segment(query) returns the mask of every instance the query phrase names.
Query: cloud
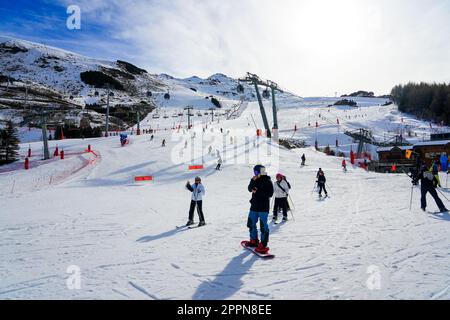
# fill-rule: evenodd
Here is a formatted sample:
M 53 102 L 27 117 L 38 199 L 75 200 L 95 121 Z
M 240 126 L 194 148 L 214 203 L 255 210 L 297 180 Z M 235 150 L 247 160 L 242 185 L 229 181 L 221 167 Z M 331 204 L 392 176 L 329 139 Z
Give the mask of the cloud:
M 89 34 L 89 25 L 94 24 L 102 28 L 99 37 L 102 42 L 111 41 L 111 47 L 105 43 L 99 52 L 109 56 L 116 52 L 153 72 L 166 72 L 183 78 L 192 75 L 205 76 L 219 72 L 239 77 L 249 71 L 271 79 L 283 86 L 302 95 L 320 95 L 364 89 L 386 94 L 397 83 L 412 80 L 450 81 L 450 55 L 448 37 L 450 33 L 450 17 L 449 2 L 445 0 L 418 1 L 356 0 L 229 0 L 225 1 L 219 0 L 85 0 L 75 1 L 61 0 L 62 5 L 77 4 L 81 6 L 84 31 Z M 85 35 L 87 43 L 95 44 L 96 33 Z

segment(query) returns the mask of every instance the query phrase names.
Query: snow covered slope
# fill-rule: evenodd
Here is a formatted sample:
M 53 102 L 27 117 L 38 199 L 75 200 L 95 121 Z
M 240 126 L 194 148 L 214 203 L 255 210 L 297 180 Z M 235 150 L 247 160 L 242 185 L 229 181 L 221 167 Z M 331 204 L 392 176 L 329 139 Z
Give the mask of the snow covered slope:
M 164 130 L 164 119 L 145 119 L 142 125 L 161 125 L 152 143 L 149 136 L 131 136 L 131 143 L 122 149 L 117 137 L 89 140 L 51 141 L 52 150 L 58 145 L 70 154 L 65 160 L 53 159 L 45 164 L 35 159 L 35 167 L 29 171 L 12 171 L 0 173 L 0 199 L 2 206 L 0 217 L 0 299 L 260 299 L 450 299 L 450 241 L 448 235 L 450 216 L 425 214 L 419 208 L 419 189 L 414 189 L 413 211 L 409 211 L 411 184 L 406 175 L 388 175 L 369 173 L 353 167 L 345 174 L 340 169 L 341 159 L 327 156 L 310 148 L 289 151 L 264 138 L 256 139 L 252 115 L 257 127 L 261 126 L 258 104 L 250 102 L 237 120 L 211 122 L 203 134 L 202 119 L 195 122 L 195 132 Z M 276 259 L 264 262 L 240 247 L 240 241 L 249 238 L 246 224 L 250 197 L 247 186 L 258 157 L 266 164 L 274 159 L 268 173 L 272 176 L 279 172 L 286 174 L 293 187 L 291 195 L 295 206 L 295 219 L 281 225 L 271 225 L 270 248 Z M 287 131 L 297 123 L 301 134 L 309 141 L 315 140 L 315 129 L 309 129 L 308 122 L 319 121 L 318 112 L 332 123 L 333 116 L 352 116 L 341 124 L 351 129 L 365 124 L 378 130 L 394 128 L 402 121 L 413 124 L 416 131 L 425 130 L 426 125 L 396 112 L 394 107 L 379 107 L 376 100 L 361 100 L 362 109 L 328 108 L 329 99 L 306 99 L 303 105 L 280 98 L 281 135 L 291 136 L 295 133 Z M 184 187 L 187 180 L 192 181 L 196 175 L 201 175 L 207 192 L 204 202 L 207 227 L 188 231 L 174 229 L 186 222 L 190 195 Z M 328 179 L 330 198 L 321 200 L 313 190 L 318 167 L 323 167 Z M 66 283 L 72 266 L 80 267 L 81 290 L 69 290 Z M 322 119 L 318 132 L 321 140 L 335 140 L 336 131 L 332 124 Z M 147 184 L 135 184 L 133 177 L 153 174 L 154 181 Z M 217 149 L 225 161 L 223 171 L 214 171 Z M 206 164 L 203 171 L 188 172 L 188 165 Z M 308 167 L 300 168 L 299 157 L 306 153 Z M 32 143 L 33 154 L 40 154 L 41 143 Z M 83 153 L 89 143 L 98 157 Z M 430 200 L 429 211 L 434 212 L 438 207 Z M 161 147 L 162 138 L 167 140 L 167 147 Z M 29 146 L 22 145 L 22 155 Z M 449 189 L 443 189 L 444 194 L 450 195 Z

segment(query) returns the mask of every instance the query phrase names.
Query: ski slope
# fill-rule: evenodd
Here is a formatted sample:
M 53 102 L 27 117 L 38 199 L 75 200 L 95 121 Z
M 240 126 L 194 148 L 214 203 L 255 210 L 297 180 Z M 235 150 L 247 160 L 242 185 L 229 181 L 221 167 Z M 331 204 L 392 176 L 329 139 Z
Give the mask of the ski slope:
M 195 132 L 160 130 L 152 143 L 149 136 L 131 136 L 129 145 L 120 148 L 119 137 L 86 140 L 50 141 L 52 151 L 57 144 L 70 155 L 64 160 L 38 161 L 42 143 L 30 143 L 38 165 L 29 171 L 15 170 L 0 173 L 0 198 L 2 205 L 0 217 L 0 299 L 347 299 L 450 299 L 450 241 L 448 235 L 450 216 L 425 214 L 419 209 L 419 189 L 414 189 L 413 210 L 409 210 L 411 182 L 405 175 L 372 174 L 354 167 L 344 174 L 340 167 L 342 159 L 327 156 L 311 148 L 289 151 L 264 138 L 256 139 L 252 115 L 257 126 L 262 127 L 258 104 L 250 102 L 237 120 L 213 122 L 203 134 L 202 122 L 195 123 Z M 265 153 L 269 147 L 272 153 L 268 174 L 284 173 L 291 183 L 295 219 L 280 225 L 271 224 L 270 247 L 276 258 L 270 261 L 261 260 L 240 246 L 240 242 L 248 238 L 247 219 L 250 195 L 247 188 L 258 155 L 266 162 Z M 305 99 L 302 105 L 288 99 L 280 101 L 280 136 L 292 136 L 295 123 L 302 129 L 294 135 L 315 141 L 315 128 L 309 129 L 307 121 L 314 121 L 319 112 L 328 119 L 328 99 Z M 426 132 L 427 125 L 399 113 L 392 107 L 378 107 L 378 100 L 364 103 L 360 111 L 329 108 L 334 116 L 368 114 L 363 118 L 352 118 L 342 124 L 350 129 L 363 124 L 383 132 L 403 120 L 415 124 L 415 130 Z M 206 188 L 204 210 L 208 226 L 183 232 L 174 228 L 186 222 L 190 197 L 184 186 L 187 180 L 191 181 L 199 174 Z M 316 173 L 320 166 L 328 178 L 330 198 L 321 200 L 313 190 Z M 318 130 L 320 145 L 335 141 L 337 128 L 324 120 Z M 71 265 L 80 267 L 81 290 L 69 290 L 66 283 Z M 136 184 L 132 177 L 151 174 L 155 181 L 145 184 Z M 223 171 L 215 171 L 217 150 L 224 159 Z M 187 167 L 204 163 L 205 170 L 190 172 Z M 308 167 L 300 168 L 300 156 L 306 154 Z M 90 143 L 97 157 L 83 152 Z M 429 200 L 429 212 L 437 211 L 435 203 Z M 161 147 L 162 138 L 167 140 L 167 147 Z M 22 155 L 29 148 L 27 144 L 22 146 Z M 343 141 L 343 145 L 350 147 L 353 142 Z M 59 177 L 56 181 L 49 180 L 53 175 Z M 450 190 L 442 190 L 450 197 Z

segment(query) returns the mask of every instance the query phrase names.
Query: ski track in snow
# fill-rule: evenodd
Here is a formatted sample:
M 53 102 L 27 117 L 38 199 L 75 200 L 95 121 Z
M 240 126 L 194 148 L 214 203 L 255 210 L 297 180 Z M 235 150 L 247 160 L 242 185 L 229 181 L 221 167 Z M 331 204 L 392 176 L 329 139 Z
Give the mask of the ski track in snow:
M 410 180 L 403 175 L 389 175 L 369 173 L 350 166 L 347 173 L 340 171 L 340 159 L 328 157 L 310 148 L 289 151 L 280 147 L 280 171 L 286 174 L 293 186 L 292 197 L 295 207 L 295 219 L 285 224 L 270 224 L 271 234 L 269 246 L 276 259 L 265 261 L 242 249 L 240 242 L 249 236 L 246 226 L 250 195 L 246 190 L 254 164 L 236 164 L 225 162 L 222 171 L 215 172 L 216 157 L 204 154 L 206 170 L 188 173 L 187 166 L 198 163 L 202 158 L 174 163 L 174 158 L 190 137 L 182 132 L 178 134 L 163 131 L 155 134 L 155 142 L 150 142 L 148 136 L 131 137 L 133 143 L 122 149 L 115 137 L 100 139 L 59 141 L 59 146 L 79 150 L 91 144 L 102 160 L 75 172 L 78 161 L 63 163 L 74 172 L 57 183 L 38 188 L 26 187 L 27 176 L 34 181 L 48 181 L 48 176 L 61 162 L 44 164 L 27 172 L 20 171 L 0 174 L 0 198 L 3 210 L 0 216 L 0 298 L 15 299 L 333 299 L 450 299 L 450 243 L 448 232 L 450 217 L 425 215 L 420 210 L 418 189 L 414 190 L 414 209 L 409 212 Z M 245 156 L 247 146 L 251 151 L 266 144 L 266 139 L 238 141 L 235 148 L 226 136 L 226 148 L 222 148 L 223 139 L 215 137 L 221 127 L 232 136 L 239 137 L 239 128 L 247 128 L 251 114 L 260 126 L 259 106 L 249 102 L 239 118 L 210 126 L 205 136 L 208 141 L 205 150 L 211 145 L 223 154 Z M 296 121 L 302 129 L 295 136 L 306 138 L 311 143 L 315 138 L 314 129 L 307 128 L 308 117 L 314 119 L 320 113 L 331 119 L 320 100 L 305 99 L 304 106 L 291 105 L 288 101 L 280 101 L 280 127 L 291 127 Z M 194 230 L 176 230 L 174 226 L 186 223 L 190 196 L 184 187 L 187 180 L 192 181 L 196 175 L 202 175 L 206 189 L 204 208 L 208 226 Z M 377 131 L 393 127 L 387 116 L 398 120 L 403 116 L 390 108 L 369 107 L 368 101 L 361 111 L 368 114 L 367 120 L 351 120 L 351 125 L 373 125 Z M 324 169 L 328 179 L 330 198 L 319 201 L 317 193 L 310 193 L 319 167 Z M 80 266 L 82 290 L 67 290 L 67 266 Z M 370 266 L 380 271 L 380 290 L 370 290 L 367 286 Z M 318 136 L 333 145 L 336 136 L 335 127 L 324 124 Z M 132 178 L 138 175 L 154 175 L 155 180 L 147 184 L 135 184 Z M 308 166 L 300 169 L 298 161 L 305 152 Z M 334 108 L 332 114 L 343 116 L 344 110 Z M 163 149 L 160 142 L 164 137 L 169 144 Z M 350 143 L 343 143 L 343 150 L 350 150 Z M 17 181 L 12 195 L 11 186 L 13 179 Z M 430 211 L 436 205 L 429 199 Z M 360 112 L 349 109 L 349 114 Z M 32 148 L 41 148 L 37 142 Z

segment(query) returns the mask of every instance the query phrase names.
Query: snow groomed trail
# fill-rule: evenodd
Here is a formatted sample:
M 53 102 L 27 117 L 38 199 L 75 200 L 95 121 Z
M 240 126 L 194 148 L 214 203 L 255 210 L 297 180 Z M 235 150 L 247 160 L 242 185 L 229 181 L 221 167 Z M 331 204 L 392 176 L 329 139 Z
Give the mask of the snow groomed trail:
M 158 131 L 152 143 L 148 135 L 131 137 L 131 143 L 126 148 L 121 148 L 117 137 L 87 140 L 59 141 L 59 146 L 80 150 L 90 143 L 102 159 L 59 182 L 45 187 L 17 189 L 12 193 L 6 188 L 1 190 L 0 239 L 0 299 L 349 299 L 450 299 L 450 241 L 448 235 L 450 215 L 426 215 L 419 209 L 419 190 L 415 189 L 413 211 L 409 211 L 411 182 L 405 175 L 372 174 L 354 167 L 344 174 L 340 167 L 341 159 L 327 156 L 310 148 L 291 151 L 275 146 L 279 156 L 279 169 L 268 173 L 273 177 L 279 170 L 287 176 L 293 187 L 291 195 L 296 208 L 294 221 L 277 225 L 271 223 L 270 248 L 276 258 L 269 261 L 261 260 L 240 246 L 241 241 L 248 238 L 247 219 L 250 195 L 247 190 L 254 163 L 226 161 L 222 171 L 215 171 L 216 157 L 203 147 L 210 145 L 228 158 L 235 154 L 242 157 L 273 142 L 251 136 L 246 141 L 241 130 L 248 127 L 248 119 L 252 113 L 257 121 L 258 104 L 250 103 L 239 119 L 223 122 L 209 127 L 203 137 L 208 142 L 203 146 L 191 148 L 192 132 Z M 174 227 L 186 223 L 190 194 L 184 187 L 187 180 L 193 181 L 195 175 L 200 175 L 206 188 L 204 204 L 207 227 L 190 230 L 178 230 Z M 329 186 L 330 199 L 319 199 L 313 188 L 319 166 L 325 171 Z M 81 290 L 70 290 L 66 284 L 71 266 L 80 267 Z M 293 108 L 280 111 L 280 123 L 293 121 L 301 112 Z M 7 185 L 24 171 L 0 174 L 0 185 Z M 154 182 L 139 184 L 134 182 L 133 177 L 152 174 Z M 205 170 L 190 172 L 187 166 L 205 163 Z M 41 170 L 33 169 L 26 173 L 31 177 L 46 176 Z M 299 168 L 300 156 L 306 154 L 308 167 Z M 429 200 L 429 210 L 434 212 L 437 206 Z M 162 138 L 167 140 L 167 147 L 161 147 Z M 225 138 L 221 139 L 220 128 L 224 129 Z M 203 135 L 200 129 L 195 139 Z M 187 140 L 189 147 L 184 149 Z

